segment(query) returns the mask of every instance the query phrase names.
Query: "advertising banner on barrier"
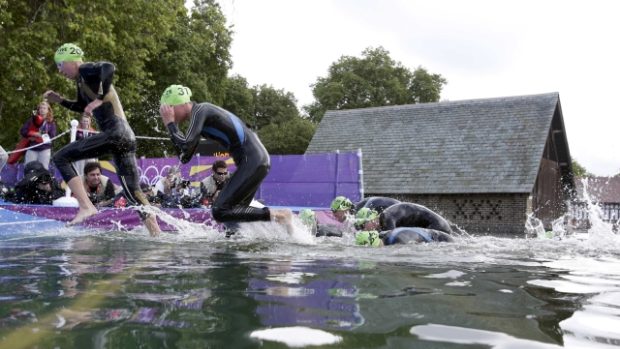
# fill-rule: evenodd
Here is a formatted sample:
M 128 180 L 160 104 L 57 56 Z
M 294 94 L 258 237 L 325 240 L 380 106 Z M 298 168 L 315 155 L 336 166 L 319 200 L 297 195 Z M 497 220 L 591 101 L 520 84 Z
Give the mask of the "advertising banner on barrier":
M 285 206 L 328 207 L 334 196 L 343 195 L 354 201 L 360 201 L 363 184 L 361 180 L 361 153 L 336 153 L 297 155 L 271 155 L 271 169 L 254 198 L 268 205 Z M 225 160 L 230 172 L 234 173 L 235 167 L 232 158 L 216 157 L 194 156 L 188 164 L 180 164 L 177 158 L 146 158 L 138 159 L 137 163 L 139 168 L 141 182 L 153 185 L 163 177 L 171 166 L 179 166 L 183 179 L 190 180 L 193 186 L 199 186 L 199 182 L 212 174 L 211 165 L 217 160 Z M 23 164 L 18 165 L 8 165 L 2 170 L 1 179 L 6 185 L 13 186 L 23 175 Z M 104 175 L 108 176 L 114 183 L 119 184 L 114 167 L 111 162 L 101 161 Z M 59 181 L 61 180 L 60 174 L 52 170 Z

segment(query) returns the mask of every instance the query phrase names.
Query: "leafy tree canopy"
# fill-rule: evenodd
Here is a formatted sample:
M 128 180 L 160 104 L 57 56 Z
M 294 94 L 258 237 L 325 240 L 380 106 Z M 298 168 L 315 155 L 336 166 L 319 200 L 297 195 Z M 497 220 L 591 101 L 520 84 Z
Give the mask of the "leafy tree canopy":
M 389 56 L 389 52 L 381 47 L 364 49 L 361 58 L 348 56 L 344 56 L 330 66 L 327 77 L 319 77 L 313 85 L 313 94 L 316 101 L 304 108 L 312 121 L 319 122 L 327 110 L 336 110 L 419 103 L 434 102 L 439 100 L 442 88 L 448 82 L 441 75 L 429 73 L 426 69 L 419 67 L 412 72 L 400 63 L 395 61 Z
M 572 161 L 572 170 L 575 177 L 581 178 L 586 177 L 590 177 L 594 176 L 592 173 L 588 172 L 584 166 L 580 164 L 577 160 L 573 158 Z
M 302 118 L 296 105 L 296 99 L 292 93 L 266 85 L 261 85 L 249 87 L 247 80 L 239 75 L 227 79 L 223 107 L 241 118 L 251 128 L 257 131 L 261 140 L 269 152 L 273 154 L 300 154 L 304 153 L 314 133 L 315 125 L 308 120 Z
M 0 119 L 6 127 L 0 138 L 0 142 L 7 145 L 17 140 L 19 128 L 40 100 L 43 92 L 48 89 L 54 89 L 70 99 L 75 99 L 75 85 L 57 73 L 53 58 L 55 50 L 64 42 L 73 42 L 82 48 L 88 61 L 106 60 L 114 63 L 117 69 L 114 83 L 120 95 L 125 111 L 136 134 L 145 135 L 165 134 L 157 126 L 159 98 L 164 88 L 171 83 L 180 83 L 191 87 L 196 99 L 222 102 L 224 93 L 223 83 L 231 63 L 229 51 L 232 35 L 215 0 L 196 0 L 191 12 L 186 9 L 183 0 L 135 0 L 87 1 L 83 0 L 37 1 L 0 0 L 0 59 L 4 62 L 0 67 Z M 68 120 L 79 116 L 54 106 L 60 130 L 68 129 Z M 150 144 L 143 149 L 146 156 L 162 156 L 161 149 Z M 55 142 L 56 148 L 65 142 Z
M 294 118 L 280 124 L 270 124 L 259 130 L 259 136 L 266 148 L 270 154 L 304 154 L 315 132 L 315 124 L 308 119 Z

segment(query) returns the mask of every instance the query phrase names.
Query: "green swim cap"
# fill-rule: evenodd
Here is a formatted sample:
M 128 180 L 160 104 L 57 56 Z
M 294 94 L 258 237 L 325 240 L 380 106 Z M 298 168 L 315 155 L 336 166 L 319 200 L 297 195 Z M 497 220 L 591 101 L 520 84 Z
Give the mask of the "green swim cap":
M 308 209 L 304 209 L 299 212 L 299 218 L 302 222 L 305 225 L 311 227 L 316 223 L 315 213 L 312 210 Z
M 84 53 L 77 45 L 70 43 L 65 43 L 57 49 L 54 58 L 55 62 L 58 63 L 68 61 L 82 61 Z
M 164 91 L 161 97 L 160 102 L 161 104 L 173 106 L 190 102 L 190 98 L 192 94 L 191 90 L 187 87 L 180 85 L 171 85 Z
M 378 231 L 361 231 L 356 233 L 355 237 L 357 246 L 358 245 L 376 247 L 381 246 L 381 239 L 380 239 Z
M 358 225 L 362 225 L 367 222 L 376 219 L 379 215 L 377 211 L 366 207 L 362 207 L 357 213 L 355 219 L 356 217 L 356 222 L 354 222 Z
M 330 207 L 332 211 L 345 210 L 349 210 L 353 207 L 353 203 L 347 198 L 343 196 L 337 196 L 332 202 L 330 206 Z

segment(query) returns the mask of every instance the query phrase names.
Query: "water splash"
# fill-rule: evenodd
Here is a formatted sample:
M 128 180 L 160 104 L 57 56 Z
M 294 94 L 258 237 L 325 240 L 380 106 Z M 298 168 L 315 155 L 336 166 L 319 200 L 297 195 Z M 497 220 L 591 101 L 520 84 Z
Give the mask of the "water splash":
M 584 177 L 581 181 L 583 186 L 583 190 L 582 195 L 585 202 L 586 217 L 589 221 L 590 228 L 588 229 L 588 233 L 593 234 L 601 234 L 606 235 L 613 234 L 613 224 L 606 222 L 604 218 L 604 214 L 601 206 L 595 201 L 590 193 L 589 186 L 589 179 Z
M 557 239 L 555 240 L 563 239 L 569 236 L 579 235 L 579 233 L 586 233 L 580 238 L 592 241 L 605 241 L 614 240 L 618 237 L 615 233 L 613 224 L 605 220 L 605 215 L 601 206 L 593 198 L 589 189 L 588 177 L 581 179 L 582 189 L 581 196 L 584 202 L 578 203 L 569 202 L 567 213 L 553 221 L 551 231 L 546 231 L 541 220 L 535 217 L 533 213 L 528 215 L 525 226 L 527 237 L 532 238 Z
M 540 238 L 547 237 L 547 235 L 542 221 L 534 216 L 534 213 L 530 213 L 527 217 L 525 225 L 526 233 L 526 237 L 531 238 L 535 237 Z

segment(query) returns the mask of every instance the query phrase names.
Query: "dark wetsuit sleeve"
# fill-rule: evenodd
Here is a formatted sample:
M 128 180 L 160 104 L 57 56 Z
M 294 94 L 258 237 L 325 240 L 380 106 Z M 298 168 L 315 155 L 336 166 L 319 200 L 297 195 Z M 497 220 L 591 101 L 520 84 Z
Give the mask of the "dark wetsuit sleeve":
M 100 83 L 98 91 L 96 91 L 98 99 L 102 100 L 109 91 L 111 86 L 115 70 L 115 66 L 113 64 L 106 62 L 100 62 Z
M 84 112 L 84 110 L 87 105 L 87 101 L 86 101 L 80 97 L 79 92 L 76 101 L 72 101 L 64 99 L 59 104 L 66 108 L 75 112 Z
M 182 134 L 175 123 L 171 123 L 167 125 L 171 139 L 175 146 L 181 162 L 186 163 L 190 161 L 195 152 L 201 138 L 201 131 L 205 121 L 206 115 L 202 113 L 195 113 L 192 117 L 187 135 Z

